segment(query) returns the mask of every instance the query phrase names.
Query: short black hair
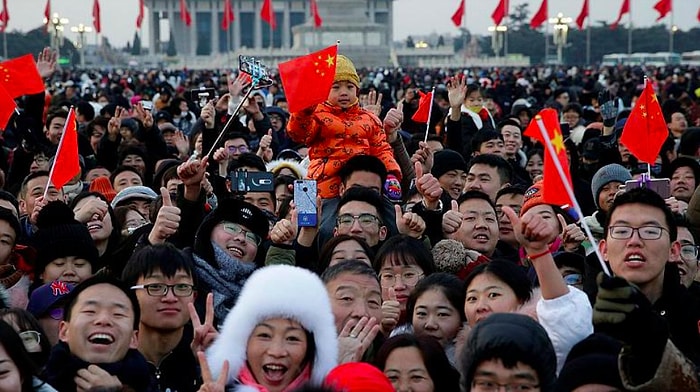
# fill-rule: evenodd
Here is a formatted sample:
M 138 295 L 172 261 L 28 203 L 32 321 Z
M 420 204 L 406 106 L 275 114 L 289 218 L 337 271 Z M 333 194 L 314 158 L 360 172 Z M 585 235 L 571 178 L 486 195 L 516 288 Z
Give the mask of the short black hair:
M 351 158 L 342 166 L 338 172 L 339 177 L 344 185 L 354 172 L 363 171 L 370 172 L 378 175 L 381 180 L 381 184 L 385 183 L 388 174 L 385 164 L 378 158 L 371 155 L 356 155 Z
M 64 308 L 63 320 L 66 322 L 70 322 L 72 310 L 76 303 L 80 293 L 93 286 L 100 284 L 106 284 L 111 285 L 119 289 L 127 296 L 132 306 L 134 314 L 133 330 L 138 330 L 140 321 L 140 307 L 135 292 L 123 282 L 107 275 L 98 273 L 77 285 L 68 295 Z
M 45 126 L 48 127 L 55 118 L 60 118 L 67 119 L 68 115 L 69 114 L 67 110 L 63 108 L 56 108 L 58 109 L 51 110 L 47 115 Z
M 355 275 L 363 275 L 374 278 L 379 285 L 379 279 L 375 271 L 369 265 L 362 261 L 356 260 L 347 260 L 327 268 L 321 275 L 321 279 L 325 286 L 341 275 L 347 273 Z
M 532 293 L 532 285 L 524 270 L 519 266 L 509 260 L 501 259 L 495 259 L 487 263 L 482 264 L 474 268 L 467 276 L 464 281 L 464 292 L 466 292 L 470 284 L 477 276 L 488 273 L 502 281 L 511 288 L 519 301 L 524 303 L 530 300 Z
M 437 290 L 441 292 L 450 303 L 457 311 L 462 322 L 466 322 L 466 317 L 464 312 L 465 294 L 465 288 L 462 280 L 453 274 L 442 272 L 437 272 L 422 279 L 416 284 L 408 299 L 406 306 L 406 313 L 408 322 L 412 321 L 416 303 L 419 297 L 426 292 L 432 290 Z
M 167 278 L 174 277 L 177 271 L 184 270 L 195 282 L 196 276 L 193 260 L 190 257 L 170 243 L 146 246 L 140 249 L 133 254 L 122 271 L 121 280 L 128 286 L 133 286 L 142 277 L 146 277 L 158 270 Z
M 500 132 L 492 130 L 480 130 L 473 135 L 472 142 L 472 150 L 477 153 L 480 149 L 482 144 L 492 140 L 499 140 L 503 141 L 503 137 Z
M 19 203 L 16 197 L 9 192 L 5 190 L 0 189 L 0 200 L 6 200 L 10 202 L 17 212 L 18 214 L 19 212 Z
M 524 187 L 516 185 L 510 185 L 512 186 L 507 186 L 500 189 L 499 190 L 496 195 L 495 200 L 497 201 L 501 196 L 506 195 L 524 195 L 526 190 Z
M 377 252 L 373 261 L 373 269 L 379 274 L 383 264 L 387 260 L 391 260 L 393 265 L 406 266 L 414 264 L 420 267 L 423 271 L 424 277 L 432 274 L 435 270 L 433 255 L 423 242 L 418 239 L 404 235 L 394 235 L 385 241 Z
M 338 204 L 336 211 L 336 216 L 338 215 L 341 208 L 346 204 L 352 201 L 358 201 L 367 203 L 376 208 L 378 218 L 380 219 L 379 226 L 384 226 L 381 215 L 383 210 L 383 205 L 381 197 L 377 192 L 365 187 L 351 187 L 345 191 Z
M 479 199 L 488 202 L 491 207 L 495 210 L 495 204 L 486 193 L 479 191 L 475 190 L 471 190 L 464 193 L 458 198 L 457 202 L 460 207 L 463 202 L 474 199 Z
M 511 183 L 513 176 L 513 171 L 512 167 L 508 161 L 504 158 L 500 156 L 493 154 L 481 154 L 473 157 L 470 161 L 468 165 L 469 170 L 474 164 L 483 164 L 491 167 L 496 168 L 501 180 L 501 184 Z
M 237 159 L 232 159 L 227 168 L 227 172 L 236 171 L 244 167 L 249 167 L 254 168 L 262 172 L 266 172 L 267 170 L 264 162 L 262 158 L 255 154 L 250 152 L 240 154 Z
M 572 111 L 576 112 L 579 116 L 583 116 L 583 111 L 582 107 L 579 103 L 575 102 L 570 102 L 572 103 L 567 104 L 562 111 L 562 113 L 566 113 L 567 112 Z
M 645 188 L 636 188 L 616 196 L 606 218 L 604 229 L 604 237 L 607 237 L 612 216 L 618 207 L 629 204 L 641 204 L 657 208 L 664 214 L 665 222 L 668 227 L 670 242 L 676 241 L 677 235 L 677 227 L 673 213 L 667 205 L 662 197 L 652 190 Z
M 522 131 L 522 127 L 519 121 L 519 120 L 516 119 L 512 117 L 508 117 L 497 124 L 497 128 L 500 133 L 504 127 L 509 125 L 512 126 L 516 127 L 520 130 Z
M 41 170 L 33 173 L 28 174 L 23 180 L 20 187 L 20 191 L 18 195 L 18 199 L 23 199 L 26 195 L 28 182 L 36 178 L 43 177 L 49 177 L 49 172 L 47 171 Z
M 371 263 L 374 259 L 374 252 L 364 239 L 345 234 L 340 234 L 333 237 L 324 243 L 319 254 L 318 261 L 318 270 L 322 272 L 329 266 L 334 250 L 338 244 L 348 241 L 353 241 L 360 245 Z
M 111 174 L 109 178 L 110 179 L 110 183 L 114 186 L 114 182 L 116 177 L 120 174 L 128 171 L 134 173 L 139 176 L 139 177 L 144 184 L 144 180 L 140 173 L 133 167 L 131 166 L 127 166 L 121 165 L 123 166 L 118 166 Z

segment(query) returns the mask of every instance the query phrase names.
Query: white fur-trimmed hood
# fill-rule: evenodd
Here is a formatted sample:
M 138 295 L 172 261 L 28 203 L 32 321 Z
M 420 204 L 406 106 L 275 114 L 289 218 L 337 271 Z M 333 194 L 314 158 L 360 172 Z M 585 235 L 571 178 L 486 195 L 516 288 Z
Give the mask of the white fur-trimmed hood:
M 316 351 L 310 379 L 315 385 L 321 385 L 328 372 L 337 365 L 338 346 L 334 318 L 326 289 L 319 277 L 311 272 L 302 268 L 283 265 L 263 267 L 257 271 L 247 280 L 235 305 L 225 319 L 218 338 L 207 351 L 207 360 L 215 378 L 219 377 L 224 360 L 228 360 L 230 367 L 227 385 L 233 384 L 246 362 L 246 350 L 248 338 L 257 324 L 267 319 L 276 317 L 291 318 L 298 322 L 308 331 L 313 333 Z
M 266 164 L 267 171 L 276 174 L 283 168 L 287 168 L 291 170 L 296 173 L 297 178 L 302 179 L 306 177 L 307 171 L 307 167 L 304 167 L 301 163 L 291 159 L 277 159 L 273 160 Z

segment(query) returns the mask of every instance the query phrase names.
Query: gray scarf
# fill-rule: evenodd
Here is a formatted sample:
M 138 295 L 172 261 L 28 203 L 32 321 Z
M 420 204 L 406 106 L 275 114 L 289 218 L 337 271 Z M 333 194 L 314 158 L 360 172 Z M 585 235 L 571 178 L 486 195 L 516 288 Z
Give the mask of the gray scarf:
M 220 268 L 215 268 L 206 261 L 195 254 L 194 259 L 196 272 L 199 280 L 203 281 L 210 289 L 214 297 L 214 311 L 216 320 L 222 323 L 230 309 L 234 306 L 240 292 L 245 282 L 254 271 L 256 267 L 255 263 L 243 262 L 232 257 L 225 251 L 213 242 L 212 243 L 215 259 Z

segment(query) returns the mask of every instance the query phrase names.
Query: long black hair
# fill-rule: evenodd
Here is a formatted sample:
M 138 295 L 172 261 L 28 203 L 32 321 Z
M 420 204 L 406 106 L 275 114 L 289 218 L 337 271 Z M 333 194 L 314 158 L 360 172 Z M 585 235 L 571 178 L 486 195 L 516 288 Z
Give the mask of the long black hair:
M 9 324 L 4 321 L 0 320 L 0 343 L 7 353 L 10 359 L 18 369 L 22 385 L 21 392 L 30 392 L 34 391 L 33 384 L 33 378 L 36 374 L 36 369 L 34 364 L 26 350 L 19 335 Z

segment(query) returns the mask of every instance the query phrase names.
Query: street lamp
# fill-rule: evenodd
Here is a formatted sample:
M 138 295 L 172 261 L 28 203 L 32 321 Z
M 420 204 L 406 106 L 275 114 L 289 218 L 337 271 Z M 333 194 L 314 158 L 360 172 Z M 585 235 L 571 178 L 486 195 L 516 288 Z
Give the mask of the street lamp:
M 569 27 L 569 23 L 572 23 L 572 18 L 566 17 L 565 18 L 561 12 L 554 18 L 550 18 L 549 23 L 554 25 L 553 38 L 554 43 L 557 47 L 557 61 L 560 66 L 563 62 L 563 49 L 566 45 Z
M 675 24 L 671 26 L 669 38 L 669 52 L 672 53 L 674 52 L 674 36 L 679 29 L 677 25 L 676 26 Z
M 57 58 L 60 58 L 60 48 L 62 41 L 63 37 L 64 25 L 68 25 L 69 19 L 60 17 L 58 13 L 54 13 L 49 21 L 44 17 L 44 24 L 52 23 L 53 31 L 54 36 L 52 42 L 57 54 Z
M 500 52 L 504 45 L 504 37 L 508 29 L 507 26 L 501 25 L 494 26 L 489 26 L 488 31 L 492 33 L 491 41 L 491 45 L 496 57 L 500 57 Z
M 85 34 L 90 33 L 94 30 L 90 26 L 86 26 L 81 23 L 77 26 L 71 27 L 71 31 L 78 34 L 78 40 L 76 44 L 80 52 L 80 60 L 81 68 L 85 68 Z

